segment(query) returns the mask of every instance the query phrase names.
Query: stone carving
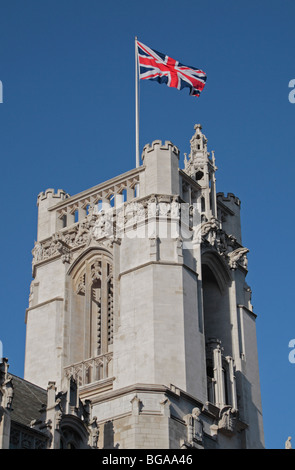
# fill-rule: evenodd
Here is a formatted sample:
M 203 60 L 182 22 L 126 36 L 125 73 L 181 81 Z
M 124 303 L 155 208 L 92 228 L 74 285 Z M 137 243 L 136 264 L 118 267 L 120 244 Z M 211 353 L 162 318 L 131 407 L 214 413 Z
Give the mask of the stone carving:
M 171 416 L 170 407 L 171 403 L 169 399 L 167 398 L 166 398 L 160 402 L 161 412 L 163 416 L 167 416 L 169 417 Z
M 97 417 L 95 416 L 90 420 L 88 425 L 89 435 L 89 443 L 92 448 L 98 448 L 99 431 L 99 427 L 97 421 Z
M 141 400 L 138 397 L 136 393 L 130 402 L 132 406 L 132 414 L 138 416 L 140 413 L 142 406 L 143 405 Z
M 34 259 L 35 263 L 36 262 L 43 260 L 44 254 L 43 250 L 43 246 L 39 243 L 37 242 L 32 252 Z
M 102 238 L 109 237 L 113 235 L 113 225 L 112 216 L 110 213 L 102 211 L 97 218 L 94 223 L 91 231 L 90 234 L 95 240 L 98 240 Z
M 7 375 L 2 384 L 1 388 L 2 398 L 3 396 L 2 401 L 3 401 L 2 406 L 7 409 L 10 410 L 12 409 L 12 403 L 14 394 L 13 379 L 11 375 Z
M 60 424 L 62 419 L 63 413 L 61 409 L 57 409 L 55 413 L 55 425 L 57 430 L 61 429 L 60 428 Z
M 203 422 L 200 418 L 201 412 L 201 410 L 197 407 L 192 410 L 193 426 L 193 439 L 197 440 L 199 442 L 203 442 L 203 429 L 204 427 Z
M 36 242 L 32 251 L 33 259 L 33 266 L 38 263 L 60 256 L 63 263 L 70 263 L 72 260 L 72 253 L 73 249 L 84 246 L 88 246 L 92 243 L 97 244 L 104 244 L 108 249 L 112 247 L 113 242 L 119 242 L 124 233 L 124 227 L 135 226 L 149 217 L 169 217 L 180 218 L 180 206 L 185 206 L 185 204 L 180 205 L 178 196 L 162 195 L 157 196 L 152 195 L 145 198 L 138 202 L 132 201 L 116 210 L 112 209 L 98 211 L 96 207 L 90 208 L 89 213 L 81 222 L 70 225 L 67 229 L 63 229 L 57 232 L 50 238 L 43 241 Z M 185 217 L 185 207 L 182 207 L 183 216 Z
M 204 242 L 208 242 L 210 245 L 214 246 L 217 236 L 217 232 L 219 229 L 219 224 L 217 220 L 218 219 L 213 218 L 212 219 L 208 221 L 209 220 L 204 221 L 201 225 L 197 225 L 193 227 L 194 234 L 193 236 L 193 240 L 199 242 L 199 243 Z
M 180 205 L 179 204 L 178 197 L 174 197 L 172 200 L 171 205 L 169 206 L 171 206 L 170 210 L 170 214 L 172 218 L 178 218 L 179 216 Z
M 216 241 L 216 245 L 217 249 L 220 254 L 223 254 L 227 252 L 230 244 L 228 237 L 224 231 L 220 229 L 218 229 L 217 232 Z
M 192 412 L 184 417 L 187 427 L 187 440 L 182 442 L 182 448 L 188 448 L 197 447 L 204 444 L 203 443 L 204 423 L 200 417 L 201 413 L 201 408 L 195 407 Z
M 86 289 L 85 285 L 86 279 L 86 274 L 84 273 L 79 277 L 78 284 L 76 289 L 76 293 L 79 294 L 85 294 L 85 289 Z
M 56 247 L 57 251 L 61 254 L 61 259 L 63 263 L 70 263 L 71 261 L 71 256 L 72 258 L 71 252 L 69 248 L 65 242 L 63 241 L 58 240 L 56 243 Z
M 158 216 L 159 214 L 159 209 L 158 202 L 156 197 L 152 197 L 149 202 L 148 205 L 148 218 L 152 218 Z
M 91 267 L 91 277 L 92 281 L 101 280 L 102 278 L 102 271 L 101 262 L 97 260 L 96 260 Z
M 233 251 L 228 253 L 227 255 L 228 261 L 230 268 L 234 270 L 237 269 L 239 262 L 243 267 L 247 268 L 247 262 L 245 261 L 246 257 L 246 254 L 250 251 L 246 248 L 242 247 L 238 248 Z
M 159 215 L 164 217 L 168 216 L 169 213 L 170 215 L 170 203 L 160 202 L 159 205 Z
M 217 231 L 219 227 L 218 221 L 214 218 L 210 219 L 212 220 L 206 222 L 201 225 L 201 236 L 203 240 L 207 240 L 211 245 L 215 244 L 216 237 L 217 235 Z
M 223 432 L 225 434 L 230 436 L 231 435 L 235 432 L 237 421 L 237 410 L 234 409 L 228 406 L 229 407 L 224 407 L 220 412 L 219 420 L 218 422 L 218 426 L 219 430 Z
M 71 254 L 70 249 L 66 242 L 59 238 L 59 234 L 58 233 L 53 236 L 51 240 L 43 242 L 42 245 L 40 242 L 36 242 L 34 249 L 32 250 L 33 258 L 33 264 L 42 261 L 46 260 L 52 257 L 57 255 L 61 255 L 62 262 L 71 262 Z
M 292 449 L 291 440 L 292 439 L 290 435 L 285 443 L 285 449 Z

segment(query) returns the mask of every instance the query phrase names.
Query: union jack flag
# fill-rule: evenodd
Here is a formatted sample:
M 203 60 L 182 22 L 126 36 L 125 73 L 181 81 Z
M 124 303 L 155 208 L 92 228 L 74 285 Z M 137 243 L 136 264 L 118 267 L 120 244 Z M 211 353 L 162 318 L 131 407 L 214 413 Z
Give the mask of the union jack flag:
M 187 86 L 190 90 L 190 95 L 199 96 L 205 85 L 207 77 L 203 71 L 194 67 L 184 65 L 168 56 L 152 49 L 138 41 L 137 42 L 137 46 L 139 69 L 139 78 L 157 81 L 161 84 L 166 82 L 167 86 L 176 88 L 180 90 Z

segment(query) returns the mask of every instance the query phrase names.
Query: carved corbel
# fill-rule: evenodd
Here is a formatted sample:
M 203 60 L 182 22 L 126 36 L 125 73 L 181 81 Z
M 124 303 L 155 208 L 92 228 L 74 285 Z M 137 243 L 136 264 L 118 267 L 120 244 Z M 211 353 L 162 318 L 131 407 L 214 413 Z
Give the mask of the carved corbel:
M 218 422 L 218 429 L 226 435 L 231 436 L 233 435 L 236 429 L 237 423 L 237 410 L 231 407 L 224 407 L 220 412 L 220 414 Z
M 215 218 L 212 219 L 204 222 L 199 226 L 194 227 L 194 241 L 198 241 L 200 244 L 202 241 L 206 241 L 211 244 L 210 245 L 214 246 L 217 235 L 217 232 L 219 228 L 219 225 Z
M 60 240 L 56 242 L 56 247 L 57 251 L 61 254 L 61 259 L 63 263 L 70 263 L 71 261 L 71 251 L 67 244 L 64 241 Z
M 246 248 L 242 247 L 238 248 L 233 251 L 228 253 L 227 256 L 230 269 L 234 270 L 237 269 L 239 263 L 240 264 L 246 269 L 247 263 L 245 260 L 246 258 L 246 254 L 250 251 Z

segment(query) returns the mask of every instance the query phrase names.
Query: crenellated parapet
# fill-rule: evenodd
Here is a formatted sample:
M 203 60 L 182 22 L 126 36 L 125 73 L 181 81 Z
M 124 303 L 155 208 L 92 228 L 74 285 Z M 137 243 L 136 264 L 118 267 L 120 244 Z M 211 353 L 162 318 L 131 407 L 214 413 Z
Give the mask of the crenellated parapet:
M 224 193 L 217 193 L 217 214 L 218 218 L 222 223 L 223 227 L 225 231 L 233 236 L 237 239 L 238 243 L 242 244 L 241 229 L 240 211 L 241 207 L 241 202 L 239 198 L 232 193 L 228 193 L 226 196 Z
M 146 144 L 143 149 L 142 156 L 143 161 L 147 153 L 157 150 L 157 149 L 162 150 L 170 150 L 179 157 L 180 152 L 178 148 L 170 141 L 165 141 L 164 145 L 161 140 L 155 140 L 150 144 Z
M 45 200 L 49 198 L 54 199 L 52 198 L 56 199 L 63 200 L 70 197 L 71 196 L 62 189 L 58 189 L 55 193 L 55 190 L 52 188 L 48 188 L 48 189 L 42 192 L 40 192 L 37 198 L 37 204 L 38 206 L 40 202 Z M 57 203 L 57 201 L 54 202 Z

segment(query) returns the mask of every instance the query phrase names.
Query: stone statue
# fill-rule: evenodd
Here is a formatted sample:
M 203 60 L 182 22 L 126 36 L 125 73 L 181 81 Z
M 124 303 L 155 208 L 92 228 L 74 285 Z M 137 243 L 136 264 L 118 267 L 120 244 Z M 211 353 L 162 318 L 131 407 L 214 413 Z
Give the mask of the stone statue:
M 12 381 L 12 376 L 10 375 L 8 375 L 7 379 L 4 381 L 3 386 L 4 393 L 5 399 L 5 406 L 7 409 L 11 409 L 12 407 L 12 402 L 14 394 L 14 389 Z
M 292 449 L 291 440 L 291 438 L 290 435 L 285 443 L 285 449 Z
M 192 410 L 193 426 L 193 436 L 197 441 L 202 442 L 203 440 L 203 421 L 200 419 L 201 411 L 199 408 L 195 408 Z

